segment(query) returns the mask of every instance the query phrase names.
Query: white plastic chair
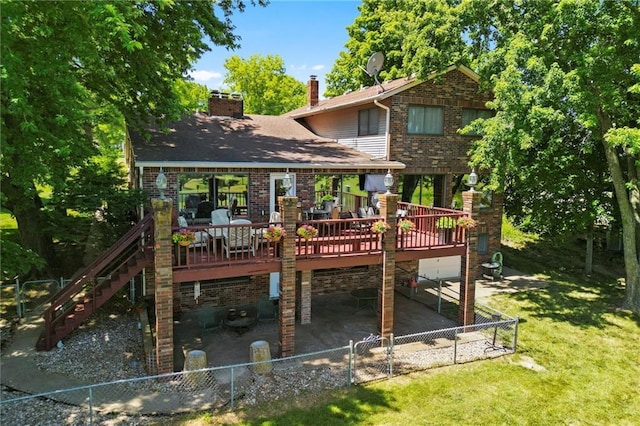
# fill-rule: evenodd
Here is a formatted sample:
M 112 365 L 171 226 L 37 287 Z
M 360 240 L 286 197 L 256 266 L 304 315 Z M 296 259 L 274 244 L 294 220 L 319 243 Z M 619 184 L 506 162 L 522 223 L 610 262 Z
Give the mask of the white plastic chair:
M 255 250 L 253 230 L 250 226 L 252 222 L 244 219 L 231 220 L 230 225 L 250 225 L 238 227 L 236 226 L 231 226 L 223 230 L 223 248 L 228 259 L 232 254 L 236 254 L 249 253 L 255 256 Z

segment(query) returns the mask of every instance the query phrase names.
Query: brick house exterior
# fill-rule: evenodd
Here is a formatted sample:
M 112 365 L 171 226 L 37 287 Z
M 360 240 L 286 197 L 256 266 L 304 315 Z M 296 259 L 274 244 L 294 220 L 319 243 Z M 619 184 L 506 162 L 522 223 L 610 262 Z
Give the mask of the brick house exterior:
M 162 168 L 168 182 L 165 193 L 174 212 L 179 210 L 180 176 L 190 174 L 242 173 L 248 177 L 246 215 L 252 222 L 266 222 L 273 207 L 273 175 L 288 172 L 295 176 L 295 198 L 284 197 L 279 203 L 299 202 L 298 206 L 289 204 L 285 209 L 291 234 L 295 234 L 295 211 L 314 205 L 314 177 L 319 173 L 334 174 L 380 175 L 389 171 L 396 177 L 392 192 L 398 191 L 399 175 L 429 175 L 440 186 L 437 205 L 451 205 L 453 182 L 469 171 L 467 152 L 474 137 L 458 134 L 463 108 L 484 109 L 490 95 L 480 93 L 477 77 L 469 68 L 457 66 L 424 81 L 400 79 L 326 100 L 318 100 L 318 81 L 312 77 L 308 84 L 309 105 L 278 117 L 244 115 L 241 98 L 213 92 L 209 103 L 210 115 L 198 114 L 169 125 L 169 132 L 152 129 L 150 140 L 134 133 L 128 134 L 125 152 L 131 185 L 147 190 L 151 198 L 160 197 L 154 181 Z M 281 356 L 294 354 L 295 320 L 303 323 L 311 321 L 311 296 L 345 292 L 374 285 L 382 290 L 378 321 L 380 332 L 385 335 L 393 331 L 393 287 L 420 272 L 419 261 L 395 262 L 393 250 L 388 249 L 383 263 L 350 268 L 295 271 L 283 260 L 280 281 L 281 297 L 280 302 Z M 171 293 L 166 286 L 166 279 L 159 277 L 157 268 L 147 272 L 146 281 L 160 285 L 146 285 L 147 295 L 156 295 L 162 290 L 162 318 L 170 324 L 167 304 L 175 314 L 205 305 L 224 306 L 252 303 L 269 296 L 269 274 L 261 274 L 203 281 L 199 285 L 200 295 L 196 305 L 193 283 L 173 281 Z M 479 265 L 499 249 L 502 208 L 500 196 L 494 194 L 490 205 L 472 212 L 479 221 L 477 232 L 485 242 L 483 246 L 474 236 L 469 247 L 474 251 L 463 256 L 461 273 L 468 284 L 461 323 L 473 322 L 473 283 L 480 274 Z M 410 106 L 423 105 L 443 107 L 443 133 L 439 135 L 409 134 L 407 124 Z M 168 371 L 171 334 L 165 326 L 163 347 L 157 347 L 159 371 Z M 362 110 L 370 110 L 378 120 L 370 126 L 371 134 L 358 135 L 359 118 Z M 383 197 L 381 209 L 389 223 L 395 224 L 395 210 L 386 210 L 387 201 L 394 207 L 398 197 Z M 293 248 L 284 246 L 285 255 L 291 257 Z M 472 260 L 470 266 L 464 265 L 467 258 Z M 480 196 L 475 194 L 475 203 L 479 204 Z

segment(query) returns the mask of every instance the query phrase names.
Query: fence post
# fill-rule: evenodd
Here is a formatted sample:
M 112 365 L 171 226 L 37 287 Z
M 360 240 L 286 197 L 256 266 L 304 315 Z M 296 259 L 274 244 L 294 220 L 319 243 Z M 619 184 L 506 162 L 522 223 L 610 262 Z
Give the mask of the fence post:
M 235 390 L 235 376 L 234 374 L 235 370 L 232 366 L 231 369 L 230 375 L 231 376 L 230 391 L 230 408 L 234 410 L 234 400 L 235 394 L 234 396 Z
M 352 368 L 352 364 L 354 361 L 354 359 L 353 340 L 349 340 L 349 354 L 347 372 L 347 387 L 351 386 L 353 378 L 352 373 L 353 373 Z
M 89 390 L 89 424 L 92 425 L 93 425 L 93 412 L 92 408 L 93 404 L 93 400 L 92 387 L 90 387 Z
M 388 353 L 389 367 L 389 378 L 393 378 L 393 359 L 394 339 L 394 335 L 392 332 L 390 335 L 389 341 L 389 345 L 387 349 Z
M 513 343 L 513 351 L 515 354 L 517 346 L 518 331 L 519 321 L 519 317 L 517 317 L 514 319 L 515 323 L 515 327 Z
M 453 363 L 456 364 L 457 362 L 457 337 L 458 331 L 457 327 L 454 331 L 454 350 Z
M 18 318 L 22 318 L 22 311 L 20 293 L 20 287 L 19 280 L 20 279 L 16 278 L 16 285 L 15 283 L 16 289 L 16 300 L 17 314 Z

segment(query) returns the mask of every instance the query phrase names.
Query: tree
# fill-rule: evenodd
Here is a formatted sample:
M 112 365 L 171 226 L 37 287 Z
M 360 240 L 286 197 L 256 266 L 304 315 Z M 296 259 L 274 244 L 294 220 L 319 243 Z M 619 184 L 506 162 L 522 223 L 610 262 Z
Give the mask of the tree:
M 594 182 L 594 191 L 603 191 L 603 187 L 595 183 L 600 177 L 599 168 L 602 163 L 607 165 L 607 180 L 613 187 L 623 231 L 626 289 L 623 306 L 640 313 L 640 260 L 639 256 L 640 198 L 638 179 L 640 168 L 640 98 L 636 90 L 640 79 L 637 71 L 640 48 L 640 11 L 638 1 L 574 1 L 521 3 L 506 1 L 498 8 L 488 9 L 478 1 L 462 2 L 473 37 L 489 39 L 491 47 L 479 60 L 479 72 L 486 78 L 491 78 L 495 96 L 496 117 L 487 121 L 483 127 L 485 133 L 474 154 L 475 162 L 493 168 L 492 178 L 495 186 L 503 186 L 510 180 L 522 175 L 525 170 L 541 166 L 530 161 L 524 153 L 537 152 L 548 156 L 561 142 L 566 145 L 547 161 L 549 169 L 559 169 L 563 174 L 562 183 L 567 190 L 572 180 L 582 180 L 579 186 L 586 190 L 588 179 Z M 594 151 L 582 174 L 576 174 L 574 159 L 590 151 Z M 535 190 L 535 183 L 529 183 L 530 190 Z M 596 193 L 593 199 L 602 199 Z
M 232 32 L 230 17 L 235 8 L 241 11 L 245 8 L 243 1 L 228 0 L 221 3 L 210 1 L 192 2 L 154 1 L 126 2 L 4 1 L 2 7 L 1 81 L 2 129 L 0 133 L 3 206 L 16 217 L 22 244 L 44 258 L 50 266 L 56 265 L 50 211 L 63 211 L 64 206 L 47 207 L 39 194 L 39 187 L 51 188 L 52 200 L 67 189 L 68 179 L 99 152 L 92 132 L 101 119 L 100 113 L 106 105 L 114 108 L 131 127 L 142 127 L 153 118 L 160 122 L 176 118 L 182 111 L 173 88 L 174 82 L 186 74 L 194 60 L 209 48 L 203 40 L 204 35 L 220 46 L 236 47 L 238 39 Z
M 347 50 L 340 53 L 331 71 L 326 75 L 327 87 L 325 95 L 329 97 L 340 95 L 350 90 L 356 90 L 361 86 L 371 86 L 375 84 L 374 79 L 362 71 L 373 52 L 382 52 L 385 56 L 384 65 L 379 74 L 379 81 L 389 80 L 408 76 L 415 72 L 426 75 L 435 70 L 444 68 L 466 57 L 467 47 L 462 38 L 455 9 L 448 0 L 384 0 L 363 0 L 359 8 L 360 14 L 347 29 L 350 38 L 345 45 Z
M 244 99 L 244 111 L 250 114 L 279 115 L 305 105 L 306 99 L 306 86 L 286 73 L 283 59 L 277 55 L 268 55 L 264 57 L 256 54 L 245 60 L 236 55 L 229 58 L 225 61 L 224 66 L 228 72 L 223 82 L 234 92 L 241 93 Z
M 517 188 L 530 201 L 537 195 L 565 205 L 547 204 L 545 208 L 551 218 L 543 223 L 538 215 L 538 225 L 551 229 L 553 224 L 564 223 L 586 232 L 596 214 L 610 210 L 603 195 L 612 187 L 623 232 L 626 285 L 624 307 L 640 313 L 640 129 L 640 54 L 640 1 L 574 0 L 527 2 L 516 0 L 456 0 L 431 2 L 426 0 L 380 2 L 380 8 L 365 0 L 355 24 L 358 36 L 348 42 L 349 52 L 341 55 L 332 72 L 332 89 L 354 81 L 353 73 L 344 71 L 360 65 L 354 61 L 382 48 L 371 41 L 396 40 L 394 36 L 380 33 L 402 27 L 406 36 L 401 43 L 403 54 L 402 65 L 405 76 L 415 72 L 420 79 L 457 61 L 462 61 L 478 71 L 484 84 L 494 92 L 495 100 L 490 105 L 496 112 L 495 117 L 476 124 L 484 135 L 473 149 L 473 163 L 489 170 L 492 187 L 509 191 Z M 387 17 L 380 17 L 380 26 L 368 25 L 373 10 L 379 12 L 396 11 L 392 16 L 404 16 L 404 22 L 386 22 Z M 393 52 L 397 43 L 386 46 Z M 600 168 L 606 164 L 606 177 Z

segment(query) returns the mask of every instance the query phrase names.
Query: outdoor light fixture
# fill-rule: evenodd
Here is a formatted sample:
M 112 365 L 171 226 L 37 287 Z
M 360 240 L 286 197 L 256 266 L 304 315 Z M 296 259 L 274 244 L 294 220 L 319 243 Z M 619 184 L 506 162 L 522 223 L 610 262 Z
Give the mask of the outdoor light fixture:
M 165 195 L 165 191 L 167 187 L 167 179 L 163 172 L 163 170 L 161 166 L 158 174 L 156 178 L 156 186 L 159 191 L 161 201 L 166 199 Z
M 387 190 L 386 194 L 391 194 L 391 187 L 393 186 L 394 180 L 392 175 L 391 174 L 390 169 L 388 169 L 388 173 L 385 176 L 383 182 Z
M 290 175 L 289 174 L 289 169 L 287 169 L 286 173 L 283 179 L 282 180 L 282 185 L 286 192 L 285 196 L 286 195 L 289 196 L 289 190 L 291 189 L 292 185 L 292 179 Z
M 470 192 L 474 192 L 474 186 L 477 184 L 478 180 L 477 174 L 475 172 L 475 168 L 473 168 L 470 174 L 469 174 L 467 183 L 470 188 Z

